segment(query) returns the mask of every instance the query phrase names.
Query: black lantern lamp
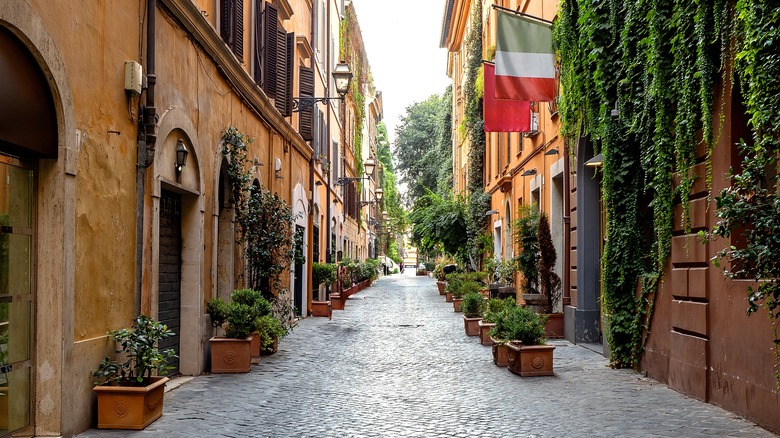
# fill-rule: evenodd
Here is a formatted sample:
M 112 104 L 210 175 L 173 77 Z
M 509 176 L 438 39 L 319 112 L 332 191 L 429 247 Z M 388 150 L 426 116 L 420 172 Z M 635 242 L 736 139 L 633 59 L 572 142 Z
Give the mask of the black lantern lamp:
M 187 157 L 188 155 L 188 151 L 182 139 L 178 139 L 176 147 L 176 158 L 175 169 L 177 173 L 181 173 L 182 169 L 186 164 Z
M 319 103 L 326 103 L 331 100 L 343 100 L 349 89 L 353 75 L 348 64 L 342 60 L 335 68 L 332 74 L 334 80 L 336 91 L 339 97 L 312 97 L 304 96 L 296 98 L 293 98 L 293 112 L 299 112 L 310 108 Z

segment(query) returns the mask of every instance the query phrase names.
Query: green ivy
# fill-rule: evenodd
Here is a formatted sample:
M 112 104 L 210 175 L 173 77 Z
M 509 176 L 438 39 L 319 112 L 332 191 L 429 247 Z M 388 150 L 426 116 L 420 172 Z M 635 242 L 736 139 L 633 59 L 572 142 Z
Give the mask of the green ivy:
M 725 57 L 729 32 L 725 23 L 728 12 L 726 0 L 611 0 L 600 2 L 585 0 L 562 0 L 554 32 L 561 72 L 561 133 L 573 150 L 577 138 L 587 136 L 604 158 L 602 185 L 607 221 L 608 236 L 602 260 L 604 312 L 610 323 L 609 342 L 613 367 L 638 366 L 650 328 L 656 288 L 665 271 L 671 248 L 675 202 L 682 202 L 683 227 L 690 231 L 688 199 L 694 180 L 693 167 L 697 162 L 696 146 L 701 141 L 706 147 L 706 160 L 712 155 L 714 84 Z M 707 163 L 707 183 L 711 182 L 711 163 Z M 654 219 L 649 225 L 644 219 L 649 216 Z M 611 114 L 617 106 L 618 116 Z

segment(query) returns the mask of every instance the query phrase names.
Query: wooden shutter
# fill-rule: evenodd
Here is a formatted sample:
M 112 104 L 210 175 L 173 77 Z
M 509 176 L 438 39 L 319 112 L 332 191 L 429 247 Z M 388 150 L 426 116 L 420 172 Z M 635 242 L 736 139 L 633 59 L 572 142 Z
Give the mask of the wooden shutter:
M 233 0 L 220 0 L 220 35 L 223 41 L 227 43 L 230 48 L 231 45 L 231 35 L 232 13 L 231 15 Z
M 232 49 L 236 56 L 238 57 L 239 61 L 243 61 L 243 37 L 244 33 L 243 0 L 233 0 L 234 16 L 234 21 L 233 44 Z
M 263 89 L 270 98 L 276 98 L 277 82 L 278 82 L 276 65 L 277 65 L 278 44 L 277 40 L 279 35 L 278 28 L 278 12 L 276 8 L 269 3 L 265 3 L 263 22 L 263 38 L 264 42 L 263 51 L 264 66 L 263 73 Z
M 283 27 L 279 26 L 277 29 L 276 50 L 277 50 L 275 67 L 276 69 L 275 108 L 284 116 L 286 115 L 287 105 L 287 98 L 286 94 L 287 86 L 287 34 Z
M 294 83 L 294 65 L 295 43 L 295 34 L 291 32 L 287 34 L 286 57 L 286 70 L 285 109 L 284 116 L 287 117 L 292 116 Z
M 299 112 L 299 132 L 305 141 L 310 141 L 315 139 L 314 131 L 316 105 L 314 105 Z M 314 79 L 314 70 L 304 66 L 299 67 L 299 91 L 300 97 L 314 97 L 315 88 Z M 317 151 L 315 142 L 315 153 L 319 152 Z
M 264 0 L 255 0 L 255 24 L 254 47 L 254 54 L 253 58 L 254 68 L 254 79 L 257 84 L 262 86 L 264 64 L 263 63 L 263 52 L 262 48 L 263 40 L 263 4 Z

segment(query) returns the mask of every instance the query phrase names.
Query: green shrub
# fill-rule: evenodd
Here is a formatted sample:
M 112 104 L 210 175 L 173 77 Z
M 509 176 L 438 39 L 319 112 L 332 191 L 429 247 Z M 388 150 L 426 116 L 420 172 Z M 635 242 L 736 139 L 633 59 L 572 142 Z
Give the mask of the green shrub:
M 263 297 L 259 291 L 248 289 L 239 289 L 231 293 L 231 302 L 226 302 L 219 297 L 211 299 L 207 304 L 207 311 L 211 318 L 212 325 L 216 328 L 220 327 L 224 329 L 226 337 L 242 339 L 247 337 L 257 329 L 256 323 L 259 317 L 272 314 L 273 309 L 271 303 Z
M 461 310 L 464 316 L 468 318 L 474 318 L 481 317 L 482 315 L 485 304 L 485 302 L 481 294 L 473 292 L 471 292 L 464 295 L 463 300 L 461 304 Z
M 278 319 L 271 315 L 266 315 L 259 318 L 256 322 L 258 332 L 260 336 L 261 344 L 261 350 L 266 351 L 270 350 L 274 342 L 287 335 L 287 331 Z
M 500 298 L 493 298 L 487 301 L 486 306 L 485 314 L 483 318 L 484 322 L 495 323 L 501 318 L 505 317 L 508 311 L 517 306 L 514 298 L 498 299 Z
M 320 263 L 316 262 L 312 264 L 312 279 L 314 288 L 318 288 L 320 284 L 324 284 L 327 287 L 334 283 L 336 278 L 336 265 L 332 263 Z
M 479 294 L 479 293 L 483 286 L 476 282 L 472 281 L 462 281 L 460 285 L 456 292 L 453 292 L 453 298 L 462 298 L 467 295 L 473 293 Z
M 537 345 L 542 344 L 546 341 L 545 328 L 546 318 L 539 315 L 530 308 L 524 307 L 514 306 L 496 321 L 496 326 L 491 329 L 491 334 L 494 338 L 512 341 L 518 341 L 525 345 Z

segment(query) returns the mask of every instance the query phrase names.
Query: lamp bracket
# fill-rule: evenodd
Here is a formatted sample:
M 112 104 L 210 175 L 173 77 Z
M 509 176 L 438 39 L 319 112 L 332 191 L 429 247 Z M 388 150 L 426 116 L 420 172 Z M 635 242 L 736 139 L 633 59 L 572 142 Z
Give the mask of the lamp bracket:
M 325 104 L 332 100 L 343 100 L 343 97 L 300 97 L 296 98 L 293 98 L 293 107 L 292 112 L 299 112 L 311 108 L 318 103 L 322 103 Z

